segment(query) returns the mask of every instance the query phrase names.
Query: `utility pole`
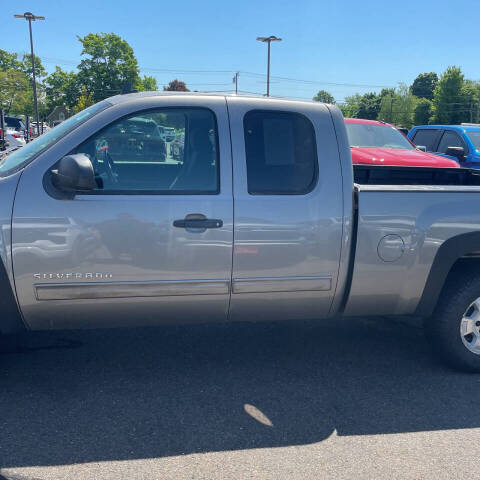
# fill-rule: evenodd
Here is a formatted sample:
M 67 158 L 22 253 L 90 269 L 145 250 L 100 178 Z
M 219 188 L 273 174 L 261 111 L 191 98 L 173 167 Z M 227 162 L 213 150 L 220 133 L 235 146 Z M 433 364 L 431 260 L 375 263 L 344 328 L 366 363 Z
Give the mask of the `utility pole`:
M 239 72 L 237 71 L 234 76 L 233 79 L 233 83 L 235 83 L 235 94 L 238 94 L 238 82 Z
M 45 20 L 45 16 L 36 16 L 30 12 L 26 12 L 23 14 L 15 14 L 13 18 L 23 18 L 27 20 L 29 24 L 30 45 L 31 49 L 32 76 L 34 104 L 34 109 L 35 117 L 37 128 L 38 135 L 40 135 L 39 124 L 39 119 L 37 97 L 36 83 L 35 72 L 35 68 L 34 53 L 33 44 L 32 29 L 31 22 L 37 20 Z
M 393 121 L 393 108 L 394 98 L 395 97 L 391 96 L 390 107 L 390 112 L 389 123 L 392 123 Z
M 272 35 L 268 37 L 257 37 L 256 41 L 260 41 L 268 44 L 267 63 L 267 90 L 266 94 L 267 98 L 269 96 L 270 84 L 270 46 L 272 41 L 282 41 L 282 39 Z

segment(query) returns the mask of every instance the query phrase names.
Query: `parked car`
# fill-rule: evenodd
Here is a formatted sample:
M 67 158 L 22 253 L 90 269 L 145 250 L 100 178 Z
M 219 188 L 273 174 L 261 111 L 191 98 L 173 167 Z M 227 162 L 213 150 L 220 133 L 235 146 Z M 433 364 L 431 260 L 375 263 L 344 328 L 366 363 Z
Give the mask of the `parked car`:
M 431 152 L 458 160 L 463 167 L 480 169 L 480 126 L 464 125 L 423 125 L 413 127 L 410 131 L 408 137 L 415 145 L 425 148 L 426 152 Z
M 416 148 L 414 144 L 393 126 L 385 122 L 370 120 L 347 118 L 345 120 L 347 132 L 351 147 L 352 163 L 358 164 L 396 165 L 413 166 L 447 167 L 454 168 L 459 166 L 457 162 L 452 159 L 448 159 L 441 156 L 421 151 Z
M 175 160 L 179 161 L 183 161 L 184 151 L 185 136 L 184 133 L 180 133 L 171 143 L 170 148 L 171 157 Z
M 40 128 L 37 127 L 37 122 L 31 122 L 31 131 L 33 135 L 31 136 L 37 136 L 40 134 L 45 133 L 50 130 L 50 127 L 44 122 L 40 122 Z
M 16 117 L 8 116 L 4 116 L 5 122 L 7 129 L 9 129 L 12 136 L 14 131 L 16 133 L 15 138 L 21 138 L 19 137 L 25 138 L 26 132 L 26 128 L 22 120 Z
M 164 127 L 165 137 L 166 141 L 169 142 L 173 141 L 175 138 L 176 137 L 175 130 L 173 127 Z
M 12 140 L 13 144 L 18 144 L 25 145 L 26 141 L 24 136 L 23 133 L 19 132 L 13 128 L 7 127 L 6 130 L 6 136 Z
M 409 129 L 405 127 L 397 126 L 394 127 L 399 131 L 405 136 L 407 137 L 408 135 Z
M 0 243 L 0 279 L 2 290 L 1 331 L 117 326 L 193 322 L 327 318 L 338 316 L 374 316 L 413 315 L 426 318 L 427 337 L 446 362 L 463 370 L 480 371 L 480 268 L 480 177 L 469 169 L 366 165 L 352 165 L 346 125 L 338 107 L 319 103 L 216 95 L 143 93 L 116 96 L 91 106 L 9 156 L 0 165 L 0 233 L 6 237 Z M 151 112 L 168 120 L 180 110 L 185 121 L 184 162 L 146 161 Z M 406 146 L 393 133 L 384 131 L 380 153 Z M 363 130 L 358 136 L 364 142 Z

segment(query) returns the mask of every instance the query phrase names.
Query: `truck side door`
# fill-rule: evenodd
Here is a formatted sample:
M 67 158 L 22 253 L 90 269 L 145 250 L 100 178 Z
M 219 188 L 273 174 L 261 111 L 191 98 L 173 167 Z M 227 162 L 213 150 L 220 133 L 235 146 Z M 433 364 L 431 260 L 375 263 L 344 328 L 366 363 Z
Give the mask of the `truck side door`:
M 20 305 L 26 321 L 32 329 L 153 324 L 176 321 L 189 322 L 226 319 L 229 304 L 233 239 L 233 213 L 231 155 L 227 112 L 224 98 L 153 97 L 133 102 L 119 103 L 100 113 L 92 122 L 103 122 L 92 132 L 87 123 L 44 154 L 25 170 L 19 183 L 13 214 L 12 247 L 16 286 Z M 55 194 L 48 182 L 49 174 L 61 157 L 69 153 L 86 154 L 93 163 L 98 187 L 91 192 L 65 197 Z M 175 130 L 175 137 L 167 141 L 161 133 L 166 126 Z
M 335 294 L 341 250 L 343 218 L 342 179 L 336 135 L 328 108 L 323 105 L 312 105 L 270 100 L 266 109 L 265 100 L 257 103 L 253 99 L 227 98 L 231 125 L 234 169 L 234 250 L 230 318 L 234 320 L 291 318 L 296 319 L 327 316 Z

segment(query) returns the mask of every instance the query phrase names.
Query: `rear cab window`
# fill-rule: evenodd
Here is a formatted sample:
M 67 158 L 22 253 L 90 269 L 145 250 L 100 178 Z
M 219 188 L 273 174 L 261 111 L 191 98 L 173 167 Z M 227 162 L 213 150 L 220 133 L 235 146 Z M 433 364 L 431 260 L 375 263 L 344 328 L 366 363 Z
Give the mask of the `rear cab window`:
M 255 110 L 246 113 L 244 117 L 244 128 L 248 193 L 254 195 L 297 195 L 306 194 L 313 190 L 317 182 L 318 170 L 317 149 L 314 128 L 310 120 L 302 114 L 290 112 Z

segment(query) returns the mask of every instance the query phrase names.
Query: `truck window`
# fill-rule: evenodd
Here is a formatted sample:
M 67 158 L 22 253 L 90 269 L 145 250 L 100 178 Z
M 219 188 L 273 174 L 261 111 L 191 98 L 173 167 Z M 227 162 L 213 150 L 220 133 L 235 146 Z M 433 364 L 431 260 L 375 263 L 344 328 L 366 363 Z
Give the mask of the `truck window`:
M 446 130 L 443 135 L 440 141 L 437 151 L 441 153 L 446 153 L 449 146 L 456 147 L 461 147 L 465 149 L 465 153 L 468 153 L 466 146 L 459 136 L 456 132 L 450 130 Z
M 439 134 L 439 130 L 435 129 L 420 129 L 415 132 L 412 140 L 415 145 L 420 146 L 425 146 L 427 150 L 432 152 L 435 151 L 437 139 Z
M 269 195 L 300 194 L 306 194 L 314 188 L 317 178 L 318 163 L 317 159 L 315 135 L 312 123 L 304 116 L 298 113 L 254 110 L 247 113 L 244 118 L 244 127 L 247 173 L 248 193 L 253 194 Z
M 163 108 L 135 113 L 114 122 L 91 137 L 75 149 L 72 153 L 83 153 L 91 159 L 94 167 L 98 188 L 91 193 L 97 194 L 120 194 L 124 193 L 155 194 L 215 194 L 219 192 L 219 171 L 217 129 L 215 116 L 210 110 L 203 108 Z
M 111 106 L 110 102 L 105 100 L 87 108 L 66 120 L 60 125 L 37 138 L 29 143 L 25 146 L 7 155 L 4 159 L 0 161 L 0 177 L 8 176 L 23 168 L 31 162 L 38 155 L 50 147 L 60 139 L 72 131 L 80 125 L 94 116 L 103 110 Z

